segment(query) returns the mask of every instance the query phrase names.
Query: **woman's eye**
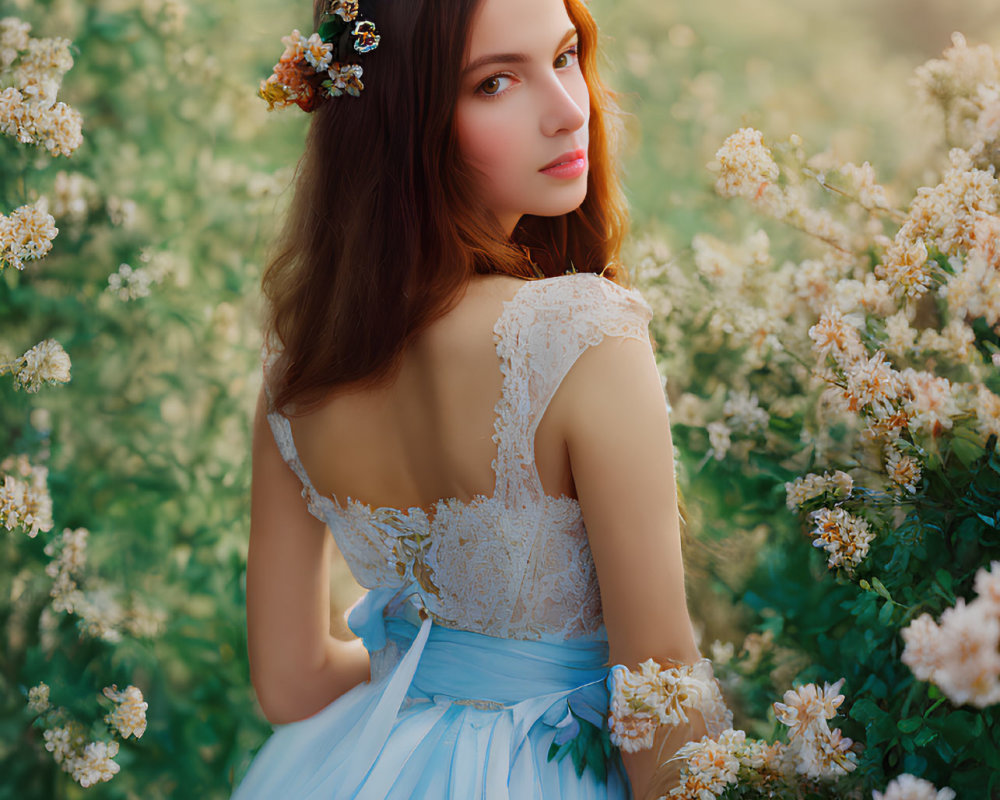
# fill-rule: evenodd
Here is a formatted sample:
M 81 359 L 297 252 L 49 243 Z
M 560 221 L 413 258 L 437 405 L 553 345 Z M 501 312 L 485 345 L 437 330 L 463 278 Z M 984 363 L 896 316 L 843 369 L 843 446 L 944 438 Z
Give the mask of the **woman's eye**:
M 505 80 L 510 80 L 507 76 L 496 75 L 485 80 L 479 87 L 479 91 L 483 94 L 490 97 L 495 96 L 500 93 L 501 86 L 501 82 Z
M 578 46 L 574 45 L 573 47 L 561 54 L 556 60 L 555 66 L 558 68 L 569 65 L 574 62 L 560 64 L 560 61 L 564 59 L 572 59 L 574 60 L 578 58 Z

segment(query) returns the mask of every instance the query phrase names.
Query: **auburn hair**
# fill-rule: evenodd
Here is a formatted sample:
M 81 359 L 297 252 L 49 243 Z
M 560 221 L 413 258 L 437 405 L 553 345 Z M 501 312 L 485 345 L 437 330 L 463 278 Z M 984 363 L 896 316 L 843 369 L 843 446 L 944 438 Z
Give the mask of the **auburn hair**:
M 364 88 L 359 97 L 328 98 L 313 112 L 304 152 L 297 165 L 292 198 L 263 274 L 265 343 L 280 353 L 268 375 L 274 408 L 287 415 L 293 399 L 299 414 L 318 404 L 329 389 L 340 385 L 374 388 L 394 374 L 406 346 L 425 328 L 448 311 L 475 274 L 500 273 L 531 280 L 572 271 L 599 273 L 629 289 L 631 282 L 619 259 L 629 214 L 619 175 L 617 157 L 623 125 L 616 95 L 605 86 L 598 73 L 598 27 L 582 0 L 563 0 L 579 36 L 579 62 L 589 90 L 589 172 L 586 198 L 577 210 L 557 217 L 523 216 L 509 239 L 477 194 L 475 172 L 463 161 L 457 143 L 455 111 L 471 22 L 481 0 L 362 0 L 362 15 L 375 21 L 383 41 L 374 53 L 362 57 Z M 315 0 L 314 27 L 318 26 L 325 0 Z

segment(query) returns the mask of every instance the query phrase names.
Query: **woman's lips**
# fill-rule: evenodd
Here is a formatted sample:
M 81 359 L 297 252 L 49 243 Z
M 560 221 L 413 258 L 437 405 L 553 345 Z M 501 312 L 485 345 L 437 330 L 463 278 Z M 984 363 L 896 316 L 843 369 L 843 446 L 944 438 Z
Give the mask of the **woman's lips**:
M 571 179 L 581 176 L 587 168 L 586 153 L 582 149 L 565 153 L 540 170 L 543 174 L 558 178 Z

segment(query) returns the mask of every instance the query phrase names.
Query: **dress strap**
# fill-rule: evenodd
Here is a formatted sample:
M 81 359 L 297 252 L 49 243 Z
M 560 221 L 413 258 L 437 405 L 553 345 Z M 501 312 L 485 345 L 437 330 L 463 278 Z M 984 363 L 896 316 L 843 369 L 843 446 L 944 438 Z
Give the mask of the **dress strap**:
M 561 382 L 582 353 L 608 336 L 632 337 L 649 342 L 648 326 L 653 314 L 652 309 L 637 289 L 627 289 L 594 273 L 572 273 L 526 283 L 505 306 L 494 328 L 504 379 L 503 395 L 499 404 L 496 424 L 498 492 L 511 499 L 520 498 L 535 502 L 542 501 L 543 490 L 534 457 L 534 439 L 537 428 Z

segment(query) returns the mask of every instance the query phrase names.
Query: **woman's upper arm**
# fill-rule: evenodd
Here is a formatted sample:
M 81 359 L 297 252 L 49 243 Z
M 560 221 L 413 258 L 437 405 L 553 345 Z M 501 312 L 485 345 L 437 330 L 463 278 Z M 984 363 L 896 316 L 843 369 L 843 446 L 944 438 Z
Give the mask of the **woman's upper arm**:
M 604 620 L 608 634 L 611 663 L 634 668 L 648 658 L 694 663 L 699 657 L 686 603 L 673 454 L 666 400 L 650 341 L 612 335 L 585 350 L 566 375 L 559 390 L 565 397 L 562 408 L 564 430 L 574 480 L 600 587 Z
M 253 428 L 250 538 L 247 562 L 247 628 L 251 678 L 265 716 L 283 716 L 285 703 L 296 702 L 287 693 L 294 690 L 296 678 L 322 667 L 328 652 L 329 628 L 329 564 L 333 543 L 325 524 L 307 511 L 300 480 L 282 458 L 266 417 L 266 399 L 263 389 L 257 403 Z
M 649 339 L 606 337 L 583 352 L 565 377 L 559 390 L 564 396 L 562 415 L 573 476 L 599 583 L 611 665 L 622 665 L 635 672 L 641 663 L 651 658 L 666 669 L 672 661 L 693 664 L 700 658 L 686 603 L 672 442 L 666 400 Z M 660 797 L 678 784 L 677 765 L 668 759 L 681 745 L 706 733 L 700 714 L 691 714 L 688 725 L 657 727 L 651 748 L 621 754 L 636 800 Z

